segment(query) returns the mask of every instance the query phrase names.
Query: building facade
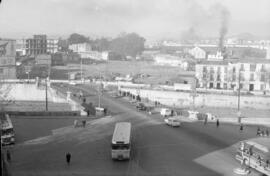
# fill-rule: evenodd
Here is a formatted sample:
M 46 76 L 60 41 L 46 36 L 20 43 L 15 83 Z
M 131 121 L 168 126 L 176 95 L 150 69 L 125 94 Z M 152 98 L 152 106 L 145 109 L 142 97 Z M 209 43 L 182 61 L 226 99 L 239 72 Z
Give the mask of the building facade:
M 41 54 L 46 54 L 47 52 L 47 36 L 45 35 L 33 35 L 35 36 L 31 39 L 27 39 L 26 42 L 26 54 L 29 55 L 33 55 L 35 56 Z
M 75 44 L 69 45 L 69 49 L 73 51 L 73 52 L 78 54 L 81 56 L 79 57 L 85 59 L 102 60 L 108 60 L 108 52 L 104 51 L 104 52 L 93 51 L 91 45 L 87 43 L 82 43 L 78 44 Z
M 78 43 L 80 44 L 75 44 L 69 45 L 69 49 L 76 53 L 86 53 L 92 51 L 92 48 L 90 44 L 86 43 Z
M 6 79 L 15 79 L 16 77 L 16 63 L 15 59 L 16 55 L 16 44 L 15 40 L 3 39 L 1 39 L 0 42 L 0 78 L 1 80 Z
M 58 52 L 58 41 L 60 40 L 56 39 L 47 39 L 47 53 L 51 53 L 52 54 Z
M 16 40 L 16 53 L 21 56 L 27 55 L 26 54 L 26 40 L 24 39 L 20 39 Z
M 270 61 L 263 59 L 260 60 L 250 61 L 241 60 L 233 63 L 231 62 L 212 62 L 208 61 L 196 65 L 196 77 L 198 81 L 198 84 L 200 88 L 237 90 L 240 85 L 240 89 L 246 91 L 258 91 L 262 92 L 266 91 L 270 91 Z
M 52 59 L 51 55 L 45 54 L 42 54 L 38 55 L 35 57 L 36 65 L 38 65 L 51 66 L 52 60 Z

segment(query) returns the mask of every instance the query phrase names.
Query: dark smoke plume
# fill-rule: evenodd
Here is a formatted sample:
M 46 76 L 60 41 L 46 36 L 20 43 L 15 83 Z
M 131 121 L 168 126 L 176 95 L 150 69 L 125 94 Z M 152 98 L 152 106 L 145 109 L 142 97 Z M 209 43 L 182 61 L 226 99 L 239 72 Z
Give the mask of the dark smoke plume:
M 221 14 L 220 13 L 221 21 L 220 31 L 219 42 L 219 48 L 222 50 L 224 46 L 224 41 L 225 37 L 228 32 L 228 26 L 230 13 L 229 12 L 225 7 L 223 7 L 220 12 Z

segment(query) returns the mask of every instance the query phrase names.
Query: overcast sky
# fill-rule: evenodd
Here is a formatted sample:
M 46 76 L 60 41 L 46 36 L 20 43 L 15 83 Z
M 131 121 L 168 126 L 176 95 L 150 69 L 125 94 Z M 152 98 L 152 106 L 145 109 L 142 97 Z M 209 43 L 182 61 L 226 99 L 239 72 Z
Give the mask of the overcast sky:
M 0 36 L 5 37 L 26 37 L 35 34 L 43 33 L 52 36 L 66 36 L 74 32 L 81 33 L 90 36 L 96 35 L 99 36 L 114 36 L 122 32 L 136 32 L 147 38 L 160 38 L 168 36 L 179 36 L 181 32 L 192 28 L 196 33 L 206 36 L 218 36 L 221 21 L 220 12 L 225 9 L 228 13 L 228 35 L 247 32 L 257 35 L 270 36 L 270 0 L 2 0 L 0 7 Z

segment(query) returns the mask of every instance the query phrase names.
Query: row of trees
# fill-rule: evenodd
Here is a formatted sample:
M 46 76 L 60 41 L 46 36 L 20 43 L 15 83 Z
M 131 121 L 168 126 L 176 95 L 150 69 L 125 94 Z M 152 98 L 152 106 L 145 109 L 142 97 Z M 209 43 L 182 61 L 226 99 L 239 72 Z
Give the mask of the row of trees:
M 123 33 L 118 36 L 117 37 L 112 39 L 104 38 L 97 39 L 93 40 L 83 35 L 75 33 L 74 33 L 70 35 L 68 39 L 61 39 L 60 37 L 59 44 L 60 48 L 65 51 L 68 50 L 68 45 L 72 44 L 83 43 L 87 43 L 91 44 L 93 50 L 102 51 L 110 51 L 122 56 L 130 56 L 135 57 L 140 54 L 144 49 L 144 45 L 145 39 L 137 34 L 135 33 Z

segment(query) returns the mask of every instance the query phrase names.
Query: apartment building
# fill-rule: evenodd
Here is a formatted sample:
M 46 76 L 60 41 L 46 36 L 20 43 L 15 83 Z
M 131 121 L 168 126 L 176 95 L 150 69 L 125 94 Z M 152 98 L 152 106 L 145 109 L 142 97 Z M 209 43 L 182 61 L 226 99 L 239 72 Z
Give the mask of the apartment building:
M 60 40 L 56 39 L 47 39 L 47 43 L 46 50 L 47 48 L 47 53 L 51 53 L 52 54 L 58 52 L 58 41 Z
M 246 60 L 231 61 L 233 62 L 227 61 L 208 61 L 202 62 L 196 65 L 196 77 L 198 81 L 199 88 L 220 89 L 227 89 L 236 90 L 240 86 L 241 90 L 250 91 L 259 91 L 263 92 L 266 91 L 270 91 L 270 61 L 265 59 L 244 59 Z
M 26 54 L 29 55 L 33 55 L 46 54 L 47 52 L 47 36 L 45 35 L 34 35 L 34 37 L 30 39 L 27 39 L 26 42 Z

